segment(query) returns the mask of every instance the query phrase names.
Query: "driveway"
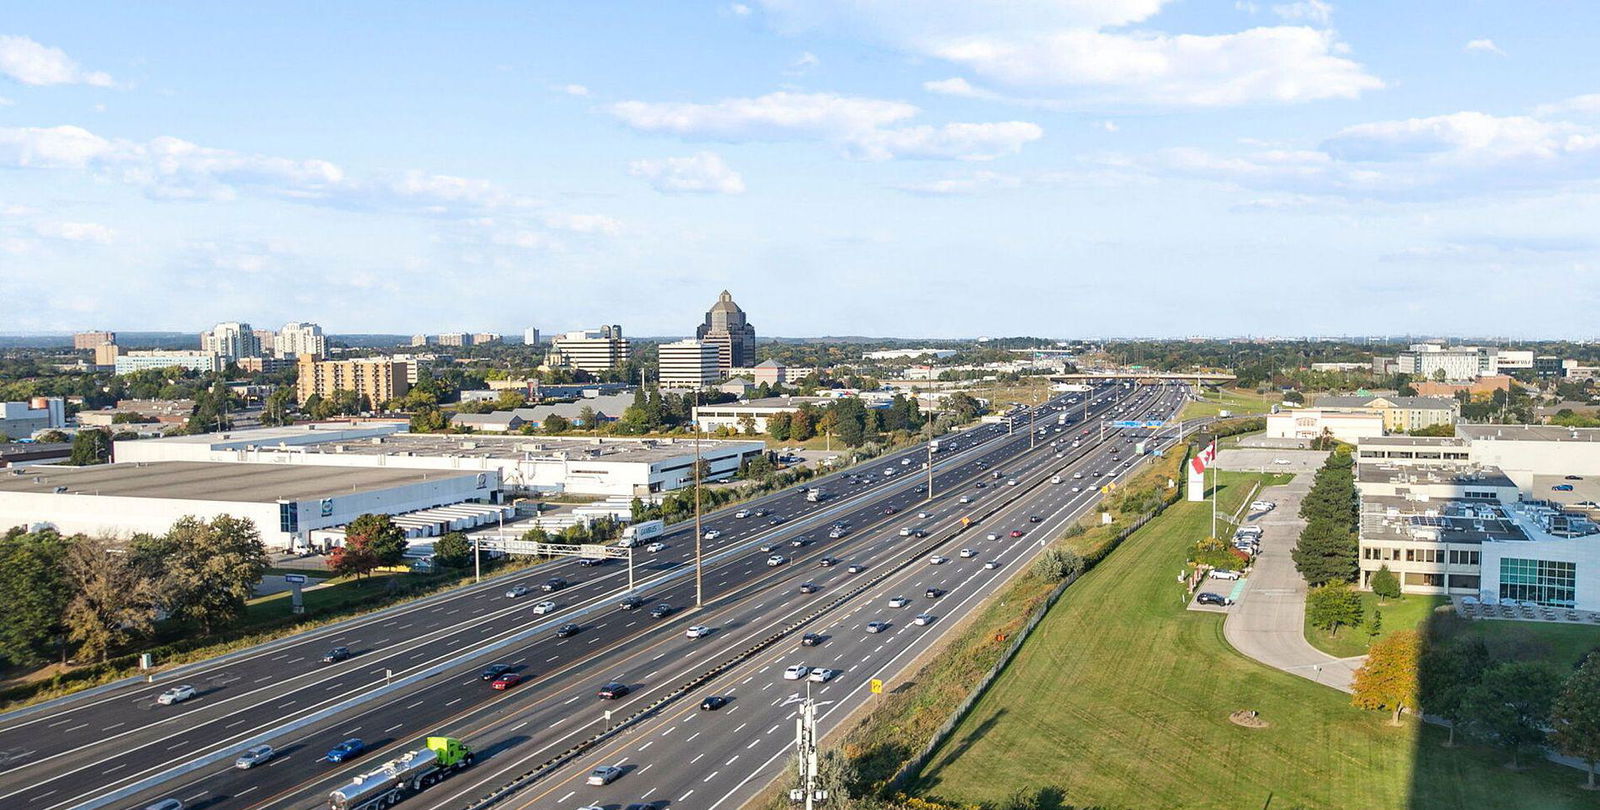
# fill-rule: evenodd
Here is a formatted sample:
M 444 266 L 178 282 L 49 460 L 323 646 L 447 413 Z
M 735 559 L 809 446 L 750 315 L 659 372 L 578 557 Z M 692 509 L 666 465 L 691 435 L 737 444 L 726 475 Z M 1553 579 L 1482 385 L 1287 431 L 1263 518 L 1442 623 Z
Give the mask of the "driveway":
M 1301 500 L 1312 484 L 1312 475 L 1301 473 L 1290 484 L 1262 489 L 1259 498 L 1277 502 L 1277 508 L 1264 514 L 1247 514 L 1243 523 L 1260 525 L 1263 529 L 1261 549 L 1236 605 L 1232 607 L 1223 627 L 1226 640 L 1238 651 L 1267 665 L 1349 692 L 1354 672 L 1364 660 L 1364 656 L 1340 659 L 1319 651 L 1303 638 L 1305 583 L 1294 567 L 1291 552 L 1304 522 L 1297 516 Z

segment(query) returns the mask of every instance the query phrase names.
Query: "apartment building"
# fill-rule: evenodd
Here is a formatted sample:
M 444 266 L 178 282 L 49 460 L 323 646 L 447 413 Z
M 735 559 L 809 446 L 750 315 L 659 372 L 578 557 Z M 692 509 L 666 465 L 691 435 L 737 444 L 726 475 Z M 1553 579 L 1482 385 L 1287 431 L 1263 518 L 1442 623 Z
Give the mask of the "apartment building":
M 151 350 L 125 352 L 114 359 L 115 373 L 120 375 L 145 370 L 179 367 L 204 373 L 217 371 L 225 367 L 225 361 L 216 354 L 208 351 L 170 351 Z
M 669 388 L 704 388 L 717 382 L 721 377 L 718 346 L 697 340 L 684 340 L 676 342 L 661 344 L 658 348 L 658 372 L 660 385 Z
M 73 334 L 73 349 L 78 350 L 92 350 L 104 344 L 115 344 L 117 339 L 116 333 L 111 331 L 86 331 Z
M 297 386 L 298 400 L 304 404 L 313 393 L 325 398 L 340 390 L 347 390 L 366 397 L 374 407 L 380 407 L 389 400 L 405 396 L 410 387 L 407 363 L 384 357 L 333 361 L 317 361 L 308 357 L 300 359 Z
M 556 337 L 552 342 L 550 364 L 595 373 L 611 370 L 620 366 L 628 359 L 629 343 L 623 336 L 620 325 L 607 325 L 595 330 L 571 331 Z
M 286 324 L 276 335 L 274 342 L 274 353 L 277 357 L 298 359 L 304 356 L 319 360 L 327 358 L 327 346 L 326 337 L 321 327 L 313 323 L 294 322 Z
M 1460 416 L 1460 405 L 1456 400 L 1447 398 L 1384 396 L 1328 396 L 1318 398 L 1315 404 L 1319 409 L 1353 412 L 1379 413 L 1382 417 L 1385 429 L 1390 432 L 1401 433 L 1442 424 L 1454 424 Z
M 201 351 L 219 356 L 225 361 L 245 357 L 256 357 L 262 354 L 261 342 L 249 324 L 241 322 L 227 322 L 217 324 L 211 331 L 201 333 Z

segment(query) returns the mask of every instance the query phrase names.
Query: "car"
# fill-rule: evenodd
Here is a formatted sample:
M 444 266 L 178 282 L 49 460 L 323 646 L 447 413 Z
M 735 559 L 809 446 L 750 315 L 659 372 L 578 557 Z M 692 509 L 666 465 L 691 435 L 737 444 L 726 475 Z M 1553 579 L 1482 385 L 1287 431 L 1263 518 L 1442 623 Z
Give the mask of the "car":
M 778 544 L 774 541 L 770 541 L 762 544 L 757 549 L 762 552 L 772 552 L 777 548 Z
M 481 680 L 487 681 L 491 681 L 497 678 L 501 675 L 512 670 L 512 665 L 507 663 L 494 663 L 486 666 L 481 672 L 480 675 Z
M 838 539 L 844 537 L 847 532 L 842 528 L 835 527 L 829 531 L 828 537 L 831 539 Z
M 768 521 L 768 525 L 773 526 L 779 525 L 785 522 L 786 518 L 779 516 L 773 516 Z
M 1019 538 L 1024 536 L 1024 531 L 1019 529 L 1015 529 L 1017 530 L 1012 530 L 1009 534 L 1010 537 L 1015 538 Z
M 359 738 L 350 738 L 335 746 L 326 753 L 324 759 L 332 763 L 342 763 L 358 756 L 365 752 L 366 748 L 364 741 Z
M 891 597 L 888 601 L 889 608 L 903 608 L 909 605 L 911 601 L 907 598 L 902 596 Z
M 931 614 L 926 613 L 916 614 L 913 620 L 913 624 L 920 626 L 925 626 L 931 623 L 935 617 Z
M 911 536 L 913 530 L 912 527 L 903 527 L 898 531 L 899 536 L 906 537 Z
M 931 565 L 940 565 L 948 562 L 949 558 L 939 555 L 933 555 L 928 560 Z
M 1570 492 L 1574 490 L 1574 486 L 1570 484 L 1559 484 L 1551 487 L 1552 491 L 1566 492 Z
M 246 770 L 270 760 L 276 754 L 271 745 L 262 744 L 250 747 L 240 754 L 235 760 L 234 765 L 237 769 Z
M 1017 486 L 1017 483 L 1016 479 L 1008 479 L 1006 483 L 1007 486 Z
M 1563 480 L 1574 481 L 1579 481 L 1583 480 L 1583 476 L 1573 475 L 1565 475 Z
M 645 551 L 653 553 L 662 551 L 667 548 L 667 544 L 660 542 L 653 542 L 646 546 Z
M 803 635 L 800 642 L 802 646 L 818 646 L 823 640 L 823 636 L 814 632 L 808 632 Z
M 1225 597 L 1219 594 L 1208 592 L 1201 592 L 1196 598 L 1196 603 L 1201 605 L 1226 606 L 1233 604 L 1232 600 Z
M 783 677 L 786 680 L 800 680 L 804 678 L 809 674 L 810 670 L 808 666 L 795 664 L 797 665 L 791 665 L 784 670 Z
M 700 705 L 700 709 L 704 711 L 714 711 L 726 706 L 729 701 L 726 697 L 716 695 L 712 695 L 704 699 Z
M 899 511 L 896 507 L 892 506 L 888 506 L 884 508 L 883 513 L 885 515 L 894 515 Z
M 987 485 L 983 482 L 978 482 L 974 485 L 976 489 L 985 489 Z
M 518 584 L 507 590 L 505 594 L 506 598 L 516 598 L 526 594 L 528 592 L 528 588 L 524 585 Z
M 903 458 L 900 462 L 901 465 L 904 466 L 911 464 L 911 459 L 907 458 Z
M 521 683 L 523 676 L 515 672 L 508 672 L 501 675 L 492 681 L 491 686 L 494 690 L 504 691 Z
M 990 541 L 997 541 L 1001 539 L 999 534 L 991 532 L 986 535 L 986 539 Z
M 825 683 L 829 681 L 838 674 L 838 670 L 827 668 L 819 668 L 812 671 L 808 677 L 808 681 L 819 683 Z
M 927 519 L 932 517 L 931 513 L 924 511 L 920 511 L 915 515 L 920 519 Z
M 581 557 L 576 560 L 578 565 L 586 567 L 604 564 L 604 559 L 596 558 Z
M 959 556 L 964 559 L 974 557 L 979 553 L 975 549 L 967 548 L 962 548 L 959 552 Z
M 1084 474 L 1080 471 L 1073 474 L 1073 479 L 1080 479 L 1084 478 Z
M 1600 503 L 1590 500 L 1585 500 L 1577 502 L 1571 505 L 1578 508 L 1591 509 L 1600 509 Z
M 1043 519 L 1040 515 L 1030 515 L 1028 518 L 1028 522 L 1034 524 L 1041 523 Z
M 621 599 L 618 604 L 619 609 L 626 611 L 631 611 L 643 605 L 644 601 L 640 596 L 633 594 L 628 594 Z
M 190 699 L 196 695 L 196 689 L 191 685 L 181 685 L 169 688 L 156 698 L 156 702 L 161 705 L 172 705 Z
M 884 632 L 891 626 L 890 623 L 883 621 L 871 621 L 864 627 L 869 634 L 875 634 Z
M 656 619 L 664 618 L 671 614 L 674 610 L 672 605 L 664 603 L 660 603 L 650 610 L 649 616 Z
M 838 559 L 828 556 L 824 556 L 818 560 L 818 565 L 821 567 L 831 567 L 835 565 L 839 562 Z
M 166 798 L 155 802 L 146 806 L 143 810 L 184 810 L 185 805 L 182 801 L 176 798 Z
M 702 536 L 704 540 L 709 541 L 715 540 L 721 536 L 721 532 L 717 530 L 713 529 L 704 532 Z
M 865 570 L 865 566 L 861 564 L 853 564 L 847 567 L 847 573 L 852 574 L 856 574 L 861 573 Z
M 820 590 L 820 586 L 813 582 L 804 582 L 799 587 L 799 592 L 803 594 L 813 594 Z
M 946 593 L 943 589 L 936 587 L 930 587 L 925 590 L 925 597 L 931 599 L 940 597 Z
M 620 682 L 613 681 L 606 684 L 598 691 L 597 697 L 606 700 L 613 700 L 618 699 L 628 694 L 632 690 L 628 685 Z
M 320 660 L 324 663 L 331 663 L 345 660 L 351 657 L 351 651 L 346 647 L 341 646 L 330 649 Z
M 973 501 L 970 496 L 963 495 L 958 499 L 960 504 L 969 504 Z
M 925 538 L 929 535 L 927 532 L 921 529 L 917 529 L 912 532 L 912 537 L 919 539 Z
M 1211 578 L 1221 580 L 1238 580 L 1241 576 L 1240 572 L 1234 570 L 1224 569 L 1218 569 L 1210 572 Z
M 557 606 L 555 602 L 551 601 L 543 601 L 534 605 L 532 612 L 538 615 L 545 615 L 555 610 Z
M 766 561 L 766 565 L 770 567 L 774 567 L 785 564 L 788 560 L 788 558 L 781 554 L 771 554 Z
M 696 639 L 701 638 L 711 633 L 711 628 L 707 626 L 695 625 L 686 629 L 685 634 L 686 638 Z
M 744 519 L 750 517 L 750 512 L 747 510 L 740 510 L 735 513 L 734 517 L 738 519 Z
M 789 543 L 790 546 L 795 548 L 804 547 L 810 544 L 810 539 L 804 536 L 793 538 Z
M 558 628 L 555 635 L 559 638 L 567 638 L 577 634 L 582 629 L 579 625 L 572 623 L 567 623 Z
M 544 582 L 541 586 L 541 590 L 545 592 L 552 592 L 563 589 L 569 585 L 568 581 L 560 577 L 552 577 Z
M 1000 562 L 991 560 L 984 563 L 984 568 L 988 570 L 993 570 L 999 568 Z
M 615 765 L 605 765 L 594 769 L 586 779 L 586 784 L 593 786 L 602 786 L 607 785 L 624 774 L 623 768 Z
M 1280 458 L 1275 458 L 1272 463 L 1276 465 L 1287 465 L 1291 463 L 1289 460 Z
M 639 802 L 629 803 L 623 810 L 660 810 L 661 804 L 653 802 Z
M 1083 489 L 1079 486 L 1075 486 L 1071 488 L 1071 493 L 1080 493 Z

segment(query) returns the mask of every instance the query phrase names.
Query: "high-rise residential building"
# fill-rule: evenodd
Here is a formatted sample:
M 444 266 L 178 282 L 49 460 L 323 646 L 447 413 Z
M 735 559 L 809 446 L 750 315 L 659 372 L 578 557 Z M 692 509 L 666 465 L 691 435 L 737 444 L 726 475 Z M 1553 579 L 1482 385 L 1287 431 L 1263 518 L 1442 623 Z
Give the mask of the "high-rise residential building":
M 213 330 L 201 334 L 201 351 L 217 355 L 225 360 L 247 357 L 256 357 L 261 355 L 261 345 L 249 323 L 240 322 L 227 322 L 217 324 Z
M 321 327 L 312 323 L 295 322 L 286 324 L 276 335 L 275 346 L 275 354 L 280 358 L 290 358 L 311 357 L 315 359 L 325 359 L 327 355 L 326 338 Z
M 662 344 L 658 347 L 658 373 L 660 385 L 669 388 L 700 388 L 708 386 L 721 379 L 721 373 L 718 346 L 697 340 L 685 340 Z
M 104 344 L 115 343 L 117 339 L 115 332 L 107 331 L 86 331 L 73 334 L 73 345 L 75 350 L 92 350 Z
M 473 335 L 469 333 L 441 333 L 437 338 L 437 344 L 441 346 L 462 347 L 473 345 Z
M 277 342 L 277 333 L 267 329 L 253 329 L 252 333 L 256 339 L 258 344 L 261 356 L 274 355 Z
M 530 326 L 525 329 L 523 335 L 523 344 L 530 346 L 537 345 L 540 341 L 540 334 L 538 329 Z
M 431 345 L 434 342 L 432 337 L 424 334 L 416 334 L 411 339 L 411 346 L 416 347 Z
M 384 357 L 331 361 L 317 361 L 307 356 L 299 359 L 297 387 L 298 400 L 303 404 L 313 393 L 325 398 L 340 390 L 350 391 L 367 398 L 373 407 L 380 407 L 389 400 L 405 396 L 409 388 L 407 363 Z
M 587 330 L 564 333 L 552 341 L 551 364 L 591 372 L 601 372 L 619 367 L 628 358 L 629 342 L 623 337 L 620 325 L 607 325 L 595 330 Z
M 121 349 L 116 343 L 104 343 L 94 347 L 94 364 L 98 366 L 114 366 L 117 358 L 121 355 Z
M 718 345 L 721 369 L 724 374 L 731 368 L 746 368 L 755 362 L 755 330 L 747 321 L 745 313 L 733 300 L 729 291 L 723 290 L 717 301 L 707 313 L 704 323 L 697 328 L 696 339 Z
M 502 342 L 502 336 L 495 333 L 475 333 L 471 335 L 471 345 L 482 345 Z

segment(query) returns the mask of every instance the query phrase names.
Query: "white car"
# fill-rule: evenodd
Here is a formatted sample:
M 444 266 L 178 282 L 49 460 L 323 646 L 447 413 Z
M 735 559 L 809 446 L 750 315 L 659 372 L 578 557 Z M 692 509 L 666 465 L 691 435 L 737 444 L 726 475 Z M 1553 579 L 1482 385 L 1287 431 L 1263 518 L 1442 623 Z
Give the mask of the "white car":
M 746 510 L 740 510 L 735 513 L 734 517 L 738 519 L 743 519 L 749 517 L 750 512 Z
M 990 541 L 997 541 L 1000 539 L 1000 535 L 997 533 L 990 533 L 986 535 L 986 539 Z
M 528 588 L 524 585 L 519 584 L 509 589 L 504 595 L 508 598 L 515 598 L 524 595 L 528 592 Z
M 869 634 L 875 634 L 883 632 L 890 627 L 889 622 L 877 621 L 872 621 L 867 624 L 865 628 Z
M 911 536 L 912 532 L 912 527 L 902 527 L 899 531 L 899 536 L 904 537 Z
M 959 503 L 964 504 L 970 504 L 972 501 L 971 496 L 964 495 L 959 497 Z
M 791 665 L 785 669 L 783 676 L 784 680 L 800 680 L 806 677 L 810 672 L 809 666 L 801 665 Z
M 931 517 L 931 513 L 924 511 L 919 511 L 916 516 L 920 519 L 927 519 Z
M 263 744 L 251 747 L 240 754 L 235 761 L 235 768 L 245 770 L 268 761 L 274 756 L 275 752 L 271 746 Z
M 903 466 L 907 466 L 911 464 L 911 460 L 908 458 L 903 458 L 900 463 Z
M 537 615 L 542 615 L 547 614 L 555 610 L 557 606 L 553 601 L 544 601 L 536 604 L 533 608 L 533 612 Z
M 1061 476 L 1055 474 L 1050 480 L 1050 484 L 1060 484 L 1062 481 Z
M 997 569 L 1001 564 L 997 561 L 990 560 L 986 562 L 983 567 L 989 570 Z
M 1279 458 L 1273 460 L 1273 464 L 1283 465 L 1287 465 L 1291 463 L 1290 460 Z
M 1079 486 L 1074 486 L 1071 490 L 1072 493 L 1080 493 L 1083 489 Z
M 890 608 L 903 608 L 909 605 L 911 601 L 907 598 L 902 596 L 897 596 L 889 599 L 888 604 Z
M 826 668 L 819 668 L 809 673 L 809 681 L 820 683 L 825 683 L 829 681 L 838 674 L 837 670 Z
M 685 634 L 687 638 L 696 639 L 701 638 L 707 635 L 711 632 L 711 627 L 695 625 L 686 629 Z
M 170 688 L 158 696 L 156 700 L 158 704 L 165 705 L 172 705 L 190 699 L 196 695 L 196 691 L 194 687 L 190 685 L 181 685 Z
M 654 553 L 662 551 L 667 548 L 666 544 L 661 542 L 655 542 L 646 546 L 645 551 Z
M 939 555 L 935 555 L 929 558 L 929 563 L 932 565 L 940 565 L 948 562 L 949 558 Z
M 913 624 L 920 626 L 925 626 L 931 623 L 935 618 L 932 614 L 922 613 L 914 617 Z
M 766 563 L 768 567 L 774 567 L 785 564 L 788 560 L 788 558 L 780 554 L 772 554 L 767 558 Z
M 969 558 L 974 557 L 978 554 L 976 550 L 969 548 L 964 548 L 960 550 L 959 555 L 962 558 Z
M 720 531 L 712 529 L 714 530 L 707 530 L 703 535 L 703 539 L 708 541 L 717 539 L 721 535 Z
M 1218 570 L 1213 570 L 1210 575 L 1213 579 L 1224 580 L 1238 580 L 1241 576 L 1240 572 L 1232 570 L 1220 569 Z

